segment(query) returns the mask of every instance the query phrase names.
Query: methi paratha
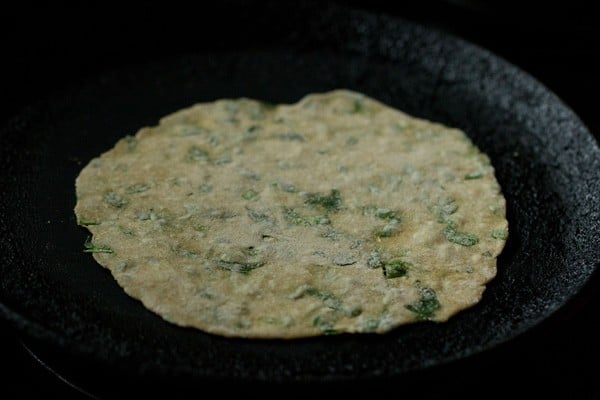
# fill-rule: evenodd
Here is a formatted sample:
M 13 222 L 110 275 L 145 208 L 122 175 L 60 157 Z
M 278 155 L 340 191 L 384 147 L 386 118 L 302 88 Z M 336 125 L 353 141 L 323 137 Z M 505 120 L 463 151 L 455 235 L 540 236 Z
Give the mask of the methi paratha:
M 196 105 L 162 118 L 158 126 L 142 128 L 137 134 L 120 140 L 114 148 L 89 162 L 76 180 L 78 222 L 93 233 L 84 249 L 110 271 L 123 290 L 169 322 L 221 335 L 254 338 L 293 338 L 337 333 L 386 332 L 402 324 L 423 320 L 443 321 L 480 300 L 486 284 L 496 275 L 496 259 L 505 244 L 508 233 L 504 200 L 489 159 L 459 130 L 409 116 L 360 93 L 340 90 L 306 96 L 294 105 L 273 105 L 250 99 L 226 99 Z

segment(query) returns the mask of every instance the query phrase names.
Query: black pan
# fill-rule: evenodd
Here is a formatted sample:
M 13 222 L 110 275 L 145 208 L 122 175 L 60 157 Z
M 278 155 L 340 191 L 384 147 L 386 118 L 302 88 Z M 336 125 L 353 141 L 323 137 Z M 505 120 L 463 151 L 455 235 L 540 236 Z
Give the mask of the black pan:
M 456 38 L 405 21 L 334 6 L 304 6 L 291 10 L 266 4 L 263 9 L 244 10 L 253 18 L 233 18 L 240 35 L 219 38 L 201 52 L 108 72 L 27 108 L 1 129 L 0 158 L 2 197 L 0 201 L 0 314 L 24 334 L 51 345 L 70 356 L 84 358 L 111 371 L 147 379 L 171 376 L 203 382 L 326 382 L 398 376 L 486 351 L 527 331 L 554 313 L 579 291 L 596 268 L 600 257 L 600 150 L 581 120 L 556 96 L 530 76 L 488 52 Z M 510 236 L 505 250 L 498 261 L 498 274 L 488 287 L 480 303 L 442 324 L 424 323 L 403 327 L 385 336 L 338 336 L 289 341 L 228 339 L 168 324 L 122 292 L 108 272 L 82 251 L 87 231 L 77 227 L 73 212 L 75 176 L 90 159 L 109 149 L 118 139 L 182 107 L 219 98 L 246 96 L 273 102 L 294 102 L 307 93 L 336 88 L 355 89 L 410 113 L 461 128 L 490 156 L 507 201 Z

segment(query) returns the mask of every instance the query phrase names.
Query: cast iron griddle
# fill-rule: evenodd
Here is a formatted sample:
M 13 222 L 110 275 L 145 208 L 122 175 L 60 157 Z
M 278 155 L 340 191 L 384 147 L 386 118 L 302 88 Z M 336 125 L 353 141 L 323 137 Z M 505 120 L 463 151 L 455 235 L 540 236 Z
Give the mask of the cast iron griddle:
M 147 376 L 178 376 L 245 381 L 331 381 L 364 377 L 391 377 L 481 352 L 518 335 L 551 315 L 581 288 L 597 265 L 600 254 L 599 224 L 600 216 L 600 150 L 577 116 L 536 80 L 488 52 L 453 37 L 400 20 L 330 6 L 317 10 L 302 6 L 294 12 L 266 5 L 260 21 L 248 18 L 243 42 L 223 40 L 206 51 L 107 73 L 28 108 L 1 129 L 0 158 L 2 197 L 0 203 L 0 313 L 27 335 L 45 341 L 70 354 L 82 356 L 115 370 Z M 109 149 L 120 138 L 176 110 L 201 101 L 244 96 L 275 102 L 294 102 L 307 93 L 349 87 L 410 113 L 463 129 L 483 151 L 490 156 L 507 201 L 510 237 L 498 264 L 498 275 L 487 288 L 481 303 L 442 324 L 424 323 L 403 327 L 387 335 L 345 335 L 290 341 L 228 339 L 170 325 L 127 296 L 107 272 L 82 251 L 87 231 L 77 226 L 72 209 L 75 205 L 74 180 L 83 166 L 92 158 Z M 265 26 L 269 26 L 254 35 L 250 25 Z

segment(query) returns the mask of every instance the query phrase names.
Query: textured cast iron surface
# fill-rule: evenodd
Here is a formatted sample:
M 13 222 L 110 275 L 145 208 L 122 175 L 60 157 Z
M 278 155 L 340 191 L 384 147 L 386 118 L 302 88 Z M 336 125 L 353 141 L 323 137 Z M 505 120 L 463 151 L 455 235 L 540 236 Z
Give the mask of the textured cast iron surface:
M 245 36 L 243 46 L 253 50 L 211 51 L 113 72 L 26 109 L 2 129 L 0 143 L 1 194 L 0 209 L 0 313 L 26 333 L 102 363 L 144 374 L 179 374 L 205 377 L 287 381 L 326 380 L 357 377 L 390 376 L 474 354 L 514 337 L 550 315 L 580 289 L 599 261 L 600 150 L 582 123 L 559 99 L 530 77 L 487 52 L 456 39 L 403 21 L 330 7 L 309 18 L 310 8 L 286 15 L 285 24 L 270 23 L 271 35 Z M 462 128 L 490 156 L 507 200 L 511 236 L 499 262 L 498 277 L 490 284 L 480 304 L 441 324 L 425 323 L 404 327 L 384 336 L 342 336 L 292 341 L 248 341 L 222 338 L 167 324 L 117 287 L 109 273 L 81 251 L 87 232 L 77 227 L 72 210 L 75 204 L 74 180 L 82 167 L 93 157 L 110 148 L 120 138 L 180 108 L 216 98 L 246 96 L 274 102 L 294 102 L 307 93 L 342 87 L 357 90 L 413 114 Z M 269 21 L 278 21 L 279 8 L 268 9 Z

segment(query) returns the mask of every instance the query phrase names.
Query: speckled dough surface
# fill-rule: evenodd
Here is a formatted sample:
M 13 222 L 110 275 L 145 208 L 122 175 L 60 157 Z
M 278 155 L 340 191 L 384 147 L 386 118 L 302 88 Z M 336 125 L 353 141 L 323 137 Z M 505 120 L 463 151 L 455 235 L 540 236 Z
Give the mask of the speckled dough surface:
M 143 128 L 133 137 L 127 137 L 85 167 L 75 182 L 78 201 L 75 210 L 80 225 L 86 226 L 94 235 L 85 247 L 101 265 L 107 267 L 126 292 L 169 322 L 227 336 L 263 338 L 293 338 L 345 332 L 386 332 L 400 325 L 421 320 L 443 321 L 480 300 L 486 283 L 496 275 L 496 261 L 508 235 L 504 199 L 488 158 L 473 145 L 463 132 L 408 116 L 360 93 L 341 90 L 306 96 L 296 104 L 276 106 L 249 99 L 223 100 L 195 105 L 163 118 L 157 127 Z

